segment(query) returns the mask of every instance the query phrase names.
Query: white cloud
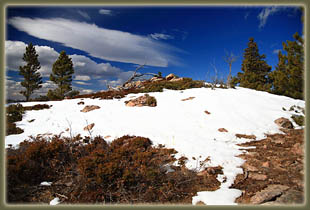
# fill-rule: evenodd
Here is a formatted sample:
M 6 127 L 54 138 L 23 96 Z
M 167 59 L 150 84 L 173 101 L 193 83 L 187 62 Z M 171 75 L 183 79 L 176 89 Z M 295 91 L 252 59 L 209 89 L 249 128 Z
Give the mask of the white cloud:
M 170 35 L 166 34 L 158 33 L 153 33 L 155 34 L 150 34 L 150 37 L 156 40 L 157 40 L 164 39 L 162 40 L 174 39 L 174 37 Z
M 104 9 L 100 9 L 99 12 L 99 14 L 106 15 L 112 15 L 112 11 L 110 10 Z
M 258 18 L 260 22 L 259 27 L 260 28 L 264 27 L 266 23 L 269 16 L 277 12 L 282 9 L 284 8 L 280 7 L 272 6 L 274 7 L 268 7 L 262 10 L 257 17 Z
M 140 64 L 147 63 L 147 65 L 153 66 L 166 67 L 171 64 L 179 64 L 178 60 L 170 53 L 173 51 L 180 51 L 179 49 L 152 39 L 146 36 L 135 35 L 130 33 L 116 30 L 112 30 L 98 27 L 97 25 L 60 18 L 47 19 L 35 18 L 35 19 L 19 17 L 15 17 L 10 19 L 9 18 L 9 23 L 20 31 L 24 31 L 30 35 L 38 38 L 61 43 L 69 47 L 82 50 L 89 53 L 91 56 L 107 60 L 127 63 Z
M 78 13 L 83 17 L 88 20 L 90 20 L 91 19 L 89 15 L 87 13 L 80 10 L 77 10 Z
M 27 45 L 23 42 L 19 41 L 5 41 L 5 45 L 6 65 L 6 69 L 9 70 L 19 71 L 19 66 L 21 66 L 25 65 L 25 63 L 22 58 L 25 51 Z M 39 71 L 42 75 L 42 76 L 47 77 L 50 75 L 52 68 L 53 63 L 56 61 L 59 55 L 53 48 L 46 46 L 41 46 L 35 45 L 35 47 L 36 51 L 39 56 L 38 59 L 40 63 L 41 67 Z
M 25 97 L 21 94 L 19 92 L 26 89 L 22 86 L 21 86 L 20 82 L 8 79 L 6 81 L 6 97 L 7 99 L 18 100 L 25 100 Z M 45 81 L 47 82 L 42 83 L 42 88 L 39 89 L 34 91 L 34 92 L 31 96 L 31 98 L 35 98 L 40 96 L 41 95 L 46 95 L 49 89 L 54 89 L 58 86 L 54 84 L 54 83 L 50 81 Z
M 75 76 L 74 80 L 87 81 L 89 81 L 91 78 L 90 77 L 85 75 L 86 76 L 78 75 L 76 76 Z
M 90 85 L 92 84 L 81 81 L 73 81 L 77 84 L 82 85 Z
M 273 52 L 273 54 L 277 54 L 282 51 L 281 50 L 281 49 L 274 49 Z

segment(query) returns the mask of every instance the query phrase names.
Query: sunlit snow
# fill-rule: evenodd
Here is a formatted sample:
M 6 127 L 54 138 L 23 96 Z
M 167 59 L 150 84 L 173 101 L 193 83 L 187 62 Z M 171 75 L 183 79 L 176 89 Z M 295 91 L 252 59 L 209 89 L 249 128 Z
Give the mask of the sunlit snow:
M 235 134 L 255 135 L 258 140 L 264 138 L 267 134 L 282 133 L 273 121 L 281 117 L 290 118 L 294 112 L 290 111 L 284 111 L 283 107 L 287 110 L 294 105 L 305 108 L 305 101 L 238 87 L 234 89 L 220 89 L 200 88 L 181 91 L 170 90 L 148 94 L 155 97 L 157 101 L 157 107 L 126 107 L 124 101 L 144 94 L 131 94 L 121 99 L 106 100 L 94 99 L 83 99 L 85 105 L 78 105 L 81 99 L 66 100 L 55 102 L 35 102 L 21 103 L 25 106 L 45 103 L 53 106 L 49 109 L 34 111 L 27 111 L 24 115 L 22 121 L 16 123 L 18 127 L 25 129 L 23 134 L 6 136 L 6 147 L 9 144 L 16 145 L 28 137 L 40 134 L 61 134 L 68 137 L 80 134 L 85 137 L 91 134 L 83 129 L 87 124 L 96 123 L 91 132 L 92 137 L 99 135 L 104 136 L 110 136 L 107 141 L 126 135 L 133 135 L 147 137 L 153 141 L 154 145 L 163 144 L 178 151 L 178 157 L 184 155 L 188 157 L 187 168 L 199 170 L 199 161 L 205 160 L 209 155 L 210 159 L 206 166 L 222 166 L 224 175 L 217 178 L 222 181 L 225 175 L 226 180 L 216 192 L 199 192 L 197 196 L 193 197 L 192 204 L 201 201 L 208 205 L 232 205 L 237 197 L 241 195 L 241 191 L 236 189 L 229 189 L 237 174 L 243 172 L 240 167 L 243 163 L 242 159 L 235 156 L 244 153 L 236 144 L 245 142 L 250 140 L 236 138 Z M 100 109 L 84 113 L 80 111 L 87 105 L 99 105 Z M 218 128 L 224 128 L 229 132 L 219 132 Z M 191 100 L 181 101 L 189 97 L 196 97 Z M 206 115 L 205 111 L 211 113 Z

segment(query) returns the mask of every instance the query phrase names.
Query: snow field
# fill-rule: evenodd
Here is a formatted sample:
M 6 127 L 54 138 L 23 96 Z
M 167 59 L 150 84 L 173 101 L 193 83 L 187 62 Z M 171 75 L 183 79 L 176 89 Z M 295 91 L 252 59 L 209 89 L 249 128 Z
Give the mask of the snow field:
M 126 107 L 124 102 L 133 96 L 137 97 L 144 94 L 131 94 L 121 99 L 106 100 L 92 99 L 83 99 L 85 105 L 77 105 L 82 99 L 76 99 L 51 102 L 35 102 L 21 103 L 25 106 L 45 103 L 53 106 L 49 109 L 34 111 L 26 111 L 22 121 L 16 123 L 18 127 L 23 128 L 24 134 L 6 136 L 6 146 L 9 144 L 16 145 L 31 135 L 35 136 L 39 134 L 60 134 L 64 136 L 77 135 L 88 136 L 90 132 L 82 130 L 87 124 L 96 123 L 91 132 L 92 137 L 99 135 L 104 136 L 112 136 L 106 141 L 111 141 L 124 135 L 131 135 L 147 137 L 155 144 L 164 144 L 168 148 L 173 148 L 178 151 L 177 158 L 183 155 L 188 158 L 187 167 L 198 170 L 200 165 L 192 157 L 202 161 L 210 155 L 210 160 L 206 166 L 222 166 L 227 181 L 221 185 L 219 190 L 211 192 L 199 192 L 197 196 L 193 197 L 192 203 L 195 205 L 199 200 L 209 205 L 232 205 L 237 197 L 241 195 L 241 191 L 229 188 L 238 173 L 242 173 L 241 165 L 244 161 L 236 156 L 244 152 L 236 144 L 245 142 L 250 140 L 236 138 L 235 134 L 255 135 L 258 140 L 264 138 L 266 133 L 282 133 L 273 121 L 281 117 L 285 117 L 289 119 L 294 112 L 284 111 L 282 107 L 287 110 L 294 105 L 305 108 L 304 101 L 243 88 L 227 89 L 196 88 L 182 91 L 169 90 L 148 94 L 155 97 L 157 101 L 157 107 Z M 87 105 L 97 105 L 102 108 L 85 113 L 80 112 Z M 228 132 L 219 132 L 218 128 L 226 128 Z M 183 101 L 181 100 L 190 97 L 196 97 L 191 100 Z M 218 178 L 223 181 L 223 176 Z M 35 118 L 33 122 L 27 122 Z M 206 114 L 206 110 L 211 114 Z

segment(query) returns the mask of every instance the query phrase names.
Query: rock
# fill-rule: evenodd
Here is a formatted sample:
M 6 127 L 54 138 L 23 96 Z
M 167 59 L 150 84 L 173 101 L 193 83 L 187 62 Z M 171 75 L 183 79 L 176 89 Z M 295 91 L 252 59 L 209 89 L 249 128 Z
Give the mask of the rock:
M 86 104 L 82 101 L 81 101 L 76 104 L 80 105 L 82 105 Z
M 85 113 L 96 109 L 100 109 L 100 107 L 95 105 L 87 105 L 87 107 L 86 105 L 82 111 L 81 109 L 81 112 L 85 112 Z
M 294 127 L 290 120 L 286 118 L 282 117 L 274 121 L 279 127 L 287 129 L 291 129 L 294 128 Z
M 167 80 L 170 80 L 176 78 L 178 78 L 173 74 L 172 73 L 168 75 L 164 78 Z
M 185 101 L 194 99 L 196 97 L 190 97 L 186 98 L 181 100 L 181 101 Z
M 250 171 L 254 172 L 252 171 L 257 171 L 259 170 L 255 167 L 251 165 L 249 165 L 246 161 L 242 166 L 245 170 Z
M 138 98 L 129 100 L 130 101 L 125 101 L 126 106 L 133 107 L 137 106 L 138 107 L 146 106 L 155 107 L 157 105 L 157 101 L 156 101 L 155 97 L 150 96 L 147 94 L 144 95 L 139 97 Z
M 240 134 L 236 134 L 234 135 L 238 138 L 252 139 L 256 139 L 256 136 L 254 135 L 250 135 Z
M 180 78 L 173 78 L 169 80 L 172 82 L 183 81 L 185 79 L 182 77 Z
M 152 82 L 163 81 L 164 79 L 165 78 L 157 77 L 153 77 L 149 80 Z
M 292 148 L 291 151 L 295 154 L 300 155 L 304 155 L 304 150 L 303 146 L 299 143 L 295 143 Z
M 204 202 L 200 201 L 195 204 L 199 206 L 206 205 Z
M 270 201 L 279 196 L 283 194 L 289 187 L 284 185 L 269 185 L 268 187 L 264 189 L 259 192 L 257 192 L 252 198 L 251 196 L 250 203 L 253 204 L 260 204 L 265 202 Z
M 267 161 L 263 163 L 262 162 L 262 167 L 269 168 L 269 162 Z
M 84 126 L 84 131 L 89 131 L 94 127 L 95 123 L 91 123 L 93 124 L 90 124 L 85 127 Z
M 224 128 L 219 128 L 218 131 L 221 132 L 229 132 Z
M 256 180 L 263 181 L 267 179 L 267 175 L 256 173 L 251 173 L 253 172 L 249 173 L 248 179 L 249 178 L 250 178 L 254 180 Z
M 276 202 L 278 203 L 289 204 L 300 204 L 304 202 L 304 194 L 303 192 L 291 189 L 287 191 L 283 194 L 283 195 L 278 198 L 277 198 Z
M 104 139 L 109 138 L 112 136 L 108 135 L 104 137 Z
M 211 113 L 210 112 L 206 110 L 207 111 L 203 111 L 207 114 L 210 115 Z

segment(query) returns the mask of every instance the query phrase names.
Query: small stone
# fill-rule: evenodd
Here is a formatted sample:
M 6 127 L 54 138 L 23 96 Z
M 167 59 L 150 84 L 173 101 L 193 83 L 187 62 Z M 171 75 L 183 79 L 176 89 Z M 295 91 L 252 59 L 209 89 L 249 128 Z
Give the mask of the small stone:
M 76 104 L 80 105 L 84 105 L 84 103 L 85 102 L 81 101 Z
M 248 171 L 257 171 L 259 170 L 255 167 L 251 165 L 250 165 L 246 162 L 241 166 Z
M 203 205 L 206 205 L 204 202 L 200 201 L 195 204 L 197 205 L 201 205 L 199 206 Z
M 267 179 L 267 176 L 263 174 L 253 173 L 249 173 L 249 176 L 248 177 L 254 180 L 263 181 Z
M 100 109 L 100 107 L 95 105 L 87 105 L 87 107 L 86 105 L 82 111 L 81 109 L 81 112 L 85 112 L 85 113 L 96 109 Z
M 206 110 L 207 111 L 203 111 L 207 114 L 210 115 L 211 113 L 210 112 Z
M 89 131 L 94 127 L 95 123 L 91 123 L 93 124 L 90 124 L 85 127 L 84 126 L 84 131 Z
M 112 136 L 108 135 L 104 137 L 104 139 L 109 138 Z
M 221 132 L 229 132 L 224 128 L 219 128 L 218 131 Z
M 185 101 L 194 99 L 196 97 L 190 97 L 186 98 L 181 100 L 181 101 Z
M 262 167 L 269 168 L 269 162 L 267 161 L 263 163 L 262 162 Z
M 282 117 L 274 121 L 279 127 L 287 129 L 291 129 L 294 128 L 294 127 L 290 120 L 286 118 Z

